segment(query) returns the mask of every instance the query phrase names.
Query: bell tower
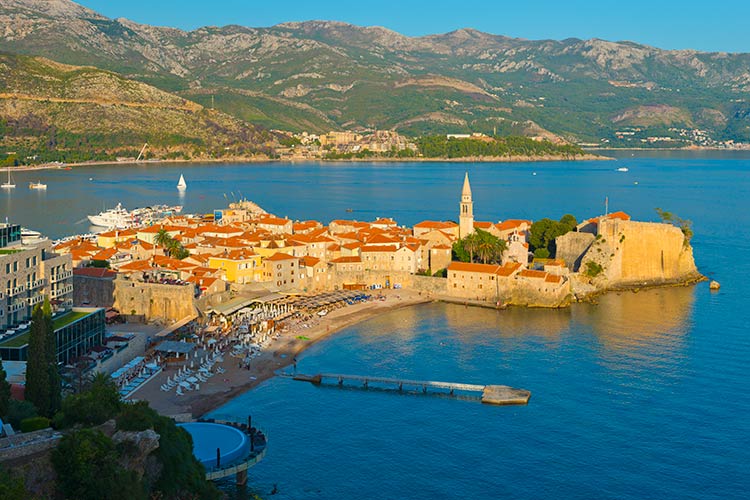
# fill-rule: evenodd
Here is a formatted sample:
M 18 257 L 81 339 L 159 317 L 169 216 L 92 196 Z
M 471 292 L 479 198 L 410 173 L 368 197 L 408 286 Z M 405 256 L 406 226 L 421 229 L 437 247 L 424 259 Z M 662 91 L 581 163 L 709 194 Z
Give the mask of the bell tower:
M 464 238 L 474 232 L 474 225 L 473 206 L 472 195 L 469 181 L 468 172 L 466 172 L 461 197 L 459 223 L 459 238 Z

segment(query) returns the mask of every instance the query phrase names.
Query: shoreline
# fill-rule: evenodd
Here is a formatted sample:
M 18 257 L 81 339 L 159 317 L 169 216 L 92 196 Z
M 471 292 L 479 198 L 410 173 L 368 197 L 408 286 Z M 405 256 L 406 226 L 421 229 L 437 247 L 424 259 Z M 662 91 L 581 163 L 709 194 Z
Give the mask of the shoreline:
M 251 361 L 250 369 L 243 369 L 237 366 L 238 361 L 226 352 L 221 365 L 227 372 L 216 376 L 205 383 L 199 393 L 187 393 L 180 398 L 173 392 L 164 393 L 158 388 L 180 367 L 173 367 L 166 369 L 136 392 L 133 398 L 147 400 L 152 408 L 164 415 L 180 418 L 200 418 L 224 405 L 244 393 L 277 376 L 279 371 L 292 365 L 295 358 L 314 345 L 331 337 L 342 330 L 386 313 L 409 307 L 436 302 L 500 310 L 525 306 L 515 306 L 497 307 L 494 303 L 460 299 L 453 300 L 447 297 L 422 293 L 406 289 L 392 290 L 387 289 L 380 291 L 385 298 L 338 309 L 321 318 L 313 320 L 314 324 L 307 329 L 287 329 L 264 351 Z M 573 302 L 597 304 L 599 297 L 608 293 L 629 291 L 635 294 L 642 290 L 696 285 L 707 279 L 702 275 L 685 281 L 666 283 L 656 283 L 613 287 L 590 294 Z
M 192 418 L 198 418 L 217 409 L 238 396 L 276 376 L 277 372 L 293 364 L 293 359 L 315 344 L 328 338 L 342 330 L 373 318 L 381 314 L 434 301 L 433 297 L 412 290 L 382 290 L 382 295 L 386 297 L 383 301 L 375 300 L 334 310 L 324 317 L 315 320 L 315 324 L 306 330 L 295 329 L 283 331 L 273 343 L 257 357 L 251 361 L 249 370 L 238 367 L 236 359 L 225 353 L 221 365 L 227 373 L 215 376 L 203 385 L 199 393 L 187 393 L 181 397 L 176 396 L 174 392 L 162 392 L 159 386 L 166 381 L 166 377 L 174 375 L 177 367 L 166 369 L 133 394 L 133 398 L 148 401 L 151 407 L 163 415 L 183 415 L 190 414 Z
M 212 164 L 272 163 L 285 164 L 314 163 L 416 163 L 540 163 L 558 161 L 611 161 L 615 158 L 593 154 L 575 156 L 561 155 L 553 155 L 531 156 L 519 155 L 496 157 L 427 158 L 422 157 L 414 158 L 389 158 L 385 157 L 375 158 L 328 159 L 322 158 L 278 158 L 237 157 L 217 159 L 202 159 L 186 160 L 180 159 L 133 161 L 94 161 L 53 164 L 27 165 L 8 167 L 14 172 L 49 170 L 64 170 L 75 167 L 110 166 L 130 166 L 137 165 L 142 166 L 166 164 L 170 165 L 183 164 L 190 165 L 207 163 Z

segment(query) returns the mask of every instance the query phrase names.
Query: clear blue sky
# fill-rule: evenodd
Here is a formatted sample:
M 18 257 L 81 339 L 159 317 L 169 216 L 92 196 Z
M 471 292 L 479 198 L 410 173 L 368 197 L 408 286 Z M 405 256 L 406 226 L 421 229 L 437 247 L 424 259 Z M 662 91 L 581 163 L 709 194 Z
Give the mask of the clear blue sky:
M 283 22 L 317 19 L 342 21 L 360 25 L 380 25 L 410 36 L 447 32 L 466 26 L 486 32 L 530 39 L 599 38 L 610 40 L 629 40 L 669 49 L 694 49 L 706 51 L 750 52 L 750 0 L 715 0 L 711 2 L 692 0 L 600 0 L 451 0 L 328 0 L 77 0 L 81 4 L 112 18 L 123 17 L 142 23 L 190 29 L 207 25 L 221 26 L 231 24 L 258 27 L 269 26 Z

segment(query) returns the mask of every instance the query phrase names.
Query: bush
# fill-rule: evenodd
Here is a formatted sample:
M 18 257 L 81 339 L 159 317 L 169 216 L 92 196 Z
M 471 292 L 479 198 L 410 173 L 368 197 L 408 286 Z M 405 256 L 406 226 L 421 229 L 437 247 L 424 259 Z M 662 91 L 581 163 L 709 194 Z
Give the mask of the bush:
M 20 401 L 11 399 L 9 403 L 7 418 L 8 423 L 10 423 L 14 429 L 20 429 L 22 421 L 31 418 L 38 416 L 37 411 L 33 404 L 27 401 Z
M 55 417 L 55 425 L 59 428 L 71 427 L 77 424 L 88 426 L 101 424 L 114 417 L 120 412 L 121 406 L 120 397 L 115 385 L 106 375 L 96 374 L 89 390 L 83 393 L 69 396 L 62 402 L 62 410 Z
M 443 268 L 436 271 L 435 272 L 433 275 L 435 277 L 447 278 L 447 269 Z
M 147 499 L 147 494 L 142 482 L 138 480 L 136 473 L 123 468 L 118 462 L 119 458 L 113 441 L 98 430 L 84 429 L 64 436 L 52 454 L 52 462 L 58 478 L 58 487 L 65 497 L 83 500 L 98 500 L 105 497 L 114 500 Z
M 543 259 L 547 259 L 550 257 L 550 253 L 548 249 L 543 247 L 541 248 L 537 248 L 534 252 L 534 257 L 536 258 Z
M 586 264 L 586 268 L 585 273 L 589 278 L 594 278 L 603 272 L 603 267 L 599 264 L 593 261 L 588 261 Z
M 50 427 L 50 419 L 40 416 L 36 417 L 27 418 L 21 421 L 20 426 L 20 430 L 25 433 L 43 429 Z
M 23 479 L 11 474 L 1 467 L 0 468 L 0 497 L 4 500 L 27 500 L 31 498 L 28 492 L 26 491 Z
M 158 416 L 157 412 L 149 407 L 147 402 L 140 401 L 132 404 L 125 404 L 121 412 L 116 418 L 116 425 L 118 430 L 138 432 L 153 428 L 154 422 Z

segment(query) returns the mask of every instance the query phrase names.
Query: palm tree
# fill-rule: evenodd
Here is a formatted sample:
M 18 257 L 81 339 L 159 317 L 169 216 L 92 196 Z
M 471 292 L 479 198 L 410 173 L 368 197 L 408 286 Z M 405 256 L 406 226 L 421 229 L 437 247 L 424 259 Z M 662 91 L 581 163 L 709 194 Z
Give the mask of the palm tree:
M 503 240 L 485 231 L 477 231 L 477 252 L 478 256 L 483 262 L 485 264 L 492 262 L 500 262 L 503 253 L 507 247 L 507 243 Z
M 168 251 L 170 245 L 174 240 L 166 229 L 162 228 L 157 233 L 154 239 L 154 243 L 159 246 L 163 247 L 164 249 Z
M 474 255 L 478 248 L 479 243 L 479 239 L 476 232 L 470 234 L 466 236 L 463 240 L 464 249 L 469 253 L 470 258 L 470 262 L 474 262 Z

